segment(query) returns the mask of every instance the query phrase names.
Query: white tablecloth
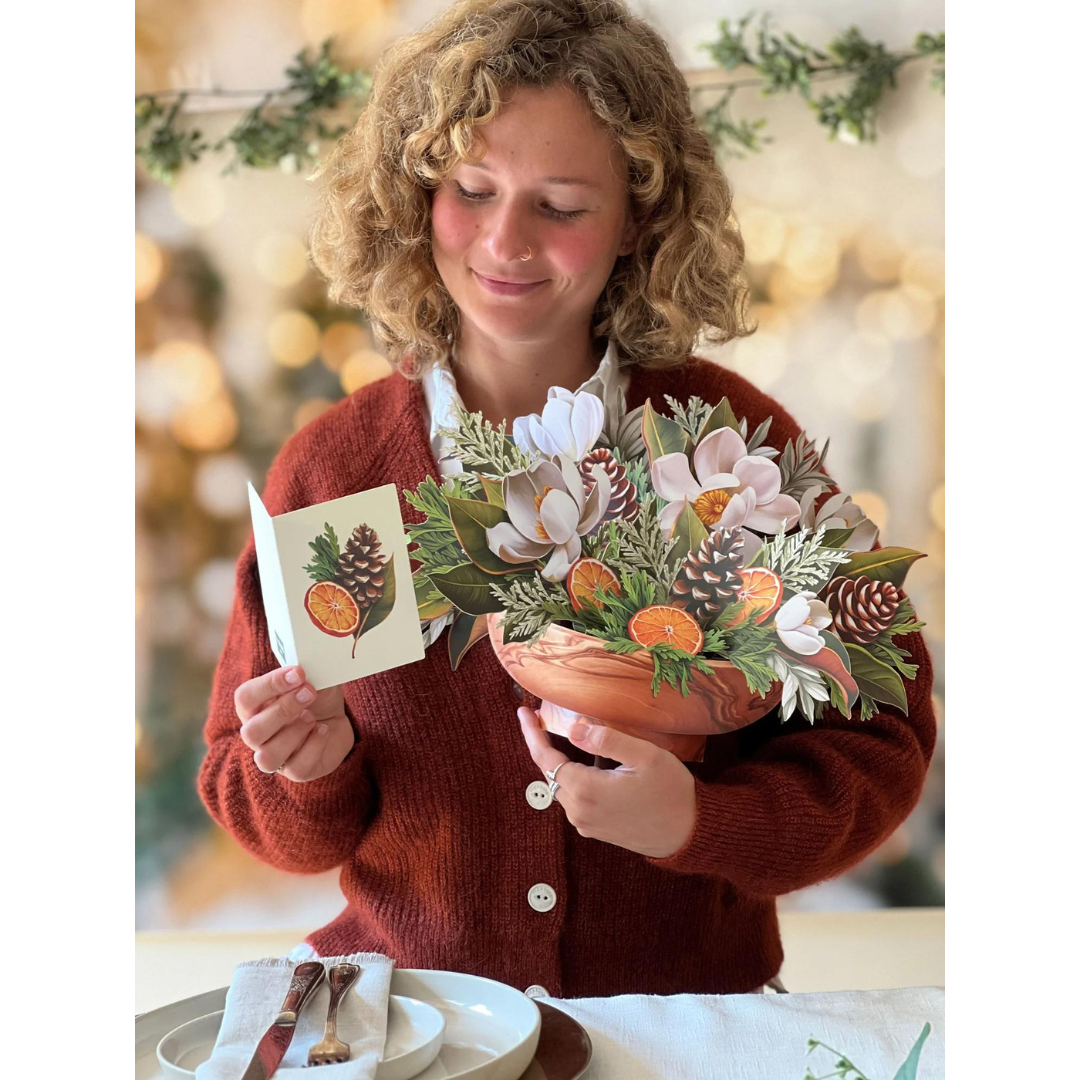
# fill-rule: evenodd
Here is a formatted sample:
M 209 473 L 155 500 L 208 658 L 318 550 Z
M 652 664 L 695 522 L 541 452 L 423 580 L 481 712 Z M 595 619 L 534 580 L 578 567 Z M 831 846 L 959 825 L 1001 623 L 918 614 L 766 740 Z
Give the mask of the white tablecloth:
M 927 1021 L 932 1029 L 923 1047 L 917 1074 L 918 1080 L 944 1080 L 944 989 L 936 987 L 913 987 L 900 989 L 791 994 L 693 995 L 627 995 L 603 998 L 543 999 L 577 1019 L 588 1031 L 595 1049 L 588 1080 L 803 1080 L 809 1070 L 816 1077 L 836 1072 L 836 1056 L 821 1047 L 808 1055 L 808 1039 L 814 1037 L 847 1057 L 870 1080 L 893 1080 Z

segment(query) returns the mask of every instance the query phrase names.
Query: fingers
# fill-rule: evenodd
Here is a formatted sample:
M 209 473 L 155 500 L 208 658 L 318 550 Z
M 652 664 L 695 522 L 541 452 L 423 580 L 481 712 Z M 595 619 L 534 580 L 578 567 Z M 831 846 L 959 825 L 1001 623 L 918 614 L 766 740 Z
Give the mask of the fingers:
M 557 766 L 566 763 L 558 772 L 557 781 L 561 787 L 565 784 L 573 785 L 589 767 L 574 762 L 565 754 L 551 746 L 547 734 L 543 729 L 535 712 L 527 707 L 518 708 L 518 715 L 530 754 L 535 764 L 545 773 L 554 771 Z M 554 797 L 559 800 L 559 791 Z
M 306 737 L 298 749 L 293 752 L 283 773 L 287 779 L 299 782 L 308 781 L 324 774 L 326 769 L 323 759 L 329 742 L 329 727 L 322 722 L 308 728 Z
M 310 724 L 314 719 L 314 713 L 310 707 L 315 695 L 311 687 L 304 683 L 298 690 L 279 697 L 269 705 L 242 724 L 240 728 L 240 736 L 244 743 L 253 750 L 258 750 L 286 726 L 306 715 L 306 723 Z
M 255 764 L 262 772 L 273 773 L 286 763 L 301 746 L 314 729 L 310 722 L 300 719 L 288 724 L 254 752 L 253 759 Z
M 304 681 L 304 670 L 296 665 L 277 669 L 242 683 L 235 691 L 234 702 L 237 714 L 241 722 L 245 722 L 261 711 L 274 699 L 284 694 L 296 691 Z

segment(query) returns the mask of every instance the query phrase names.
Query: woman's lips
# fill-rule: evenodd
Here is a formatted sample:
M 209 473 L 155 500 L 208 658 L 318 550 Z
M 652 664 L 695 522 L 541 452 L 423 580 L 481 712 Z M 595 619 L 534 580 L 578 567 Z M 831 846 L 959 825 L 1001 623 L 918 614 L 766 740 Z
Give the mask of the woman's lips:
M 485 289 L 497 295 L 510 296 L 522 295 L 532 291 L 546 283 L 546 280 L 523 284 L 515 284 L 492 279 L 473 271 L 478 280 Z

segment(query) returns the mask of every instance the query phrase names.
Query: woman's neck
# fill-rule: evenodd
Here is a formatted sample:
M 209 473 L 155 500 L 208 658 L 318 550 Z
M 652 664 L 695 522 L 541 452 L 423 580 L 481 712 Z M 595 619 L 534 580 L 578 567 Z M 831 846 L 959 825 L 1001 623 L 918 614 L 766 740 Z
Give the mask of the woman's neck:
M 550 386 L 561 386 L 572 391 L 596 373 L 607 343 L 604 339 L 583 340 L 575 347 L 515 345 L 509 347 L 498 343 L 463 339 L 453 350 L 451 364 L 458 392 L 467 411 L 481 412 L 488 421 L 496 425 L 506 420 L 507 429 L 516 417 L 542 411 Z

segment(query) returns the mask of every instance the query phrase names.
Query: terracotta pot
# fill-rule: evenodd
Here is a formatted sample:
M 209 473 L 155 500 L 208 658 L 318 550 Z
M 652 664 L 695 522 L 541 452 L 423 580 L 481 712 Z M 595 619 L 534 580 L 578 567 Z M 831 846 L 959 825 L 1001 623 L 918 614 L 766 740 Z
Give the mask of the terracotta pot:
M 665 748 L 684 761 L 701 761 L 707 735 L 733 731 L 759 719 L 780 703 L 781 685 L 776 682 L 764 699 L 751 693 L 741 672 L 728 661 L 707 661 L 714 675 L 696 673 L 690 681 L 688 697 L 663 682 L 657 695 L 652 694 L 653 662 L 646 650 L 621 655 L 605 649 L 602 640 L 553 624 L 535 644 L 503 643 L 500 613 L 488 616 L 490 640 L 501 665 L 520 686 L 544 700 L 539 716 L 546 730 L 563 735 L 578 713 Z

